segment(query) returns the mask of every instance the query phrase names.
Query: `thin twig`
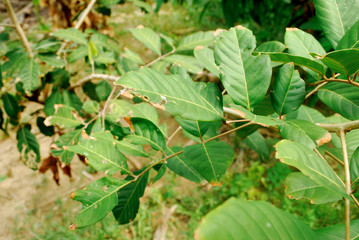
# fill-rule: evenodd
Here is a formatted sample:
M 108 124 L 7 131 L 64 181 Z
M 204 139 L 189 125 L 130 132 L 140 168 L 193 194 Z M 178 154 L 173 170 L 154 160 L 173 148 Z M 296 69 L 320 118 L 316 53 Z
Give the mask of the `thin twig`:
M 18 18 L 31 8 L 33 6 L 33 2 L 28 3 L 25 7 L 24 7 L 16 13 L 16 18 Z M 3 24 L 7 24 L 11 22 L 11 18 L 9 17 L 5 19 L 2 23 Z
M 248 126 L 255 124 L 251 122 L 250 122 L 248 123 L 247 123 L 238 127 L 235 128 L 223 133 L 208 139 L 203 142 L 206 143 L 214 140 L 218 138 L 229 134 L 236 131 Z
M 15 26 L 16 31 L 26 50 L 29 54 L 30 58 L 33 58 L 33 53 L 28 40 L 23 30 L 18 21 L 15 13 L 9 0 L 3 0 L 3 1 L 8 13 L 11 20 Z
M 72 89 L 79 86 L 83 85 L 85 83 L 94 79 L 102 79 L 107 80 L 114 81 L 114 82 L 120 79 L 122 77 L 118 76 L 103 74 L 92 74 L 90 75 L 85 77 L 76 82 L 74 82 L 76 83 L 69 88 Z
M 97 0 L 91 0 L 91 1 L 86 8 L 81 14 L 79 19 L 74 27 L 75 29 L 79 29 L 87 16 L 93 7 Z M 57 55 L 60 55 L 65 48 L 68 42 L 69 41 L 64 41 L 59 50 L 57 51 Z
M 359 202 L 357 198 L 352 194 L 350 194 L 350 196 L 353 200 L 357 208 L 359 208 Z
M 309 98 L 309 97 L 315 93 L 322 87 L 328 83 L 329 82 L 324 82 L 320 84 L 316 87 L 310 92 L 306 95 L 305 99 Z
M 105 103 L 101 113 L 102 121 L 102 130 L 105 130 L 105 116 L 108 105 L 111 100 L 113 96 L 116 91 L 117 87 L 118 86 L 114 85 L 109 96 L 108 97 Z
M 170 135 L 172 136 L 168 137 L 166 145 L 167 144 L 168 145 L 176 134 L 183 128 L 180 126 Z
M 173 48 L 171 51 L 163 55 L 162 55 L 155 59 L 145 65 L 144 66 L 144 67 L 148 67 L 159 61 L 172 54 L 176 51 L 176 48 Z
M 346 141 L 345 136 L 345 131 L 340 129 L 339 133 L 341 141 L 344 162 L 345 178 L 345 186 L 346 192 L 349 196 L 352 194 L 351 191 L 350 169 L 349 164 Z M 350 240 L 350 200 L 346 198 L 344 199 L 345 203 L 345 238 L 346 240 Z
M 327 154 L 329 156 L 338 163 L 343 166 L 344 166 L 344 163 L 338 158 L 334 155 L 328 151 L 326 149 L 325 154 Z

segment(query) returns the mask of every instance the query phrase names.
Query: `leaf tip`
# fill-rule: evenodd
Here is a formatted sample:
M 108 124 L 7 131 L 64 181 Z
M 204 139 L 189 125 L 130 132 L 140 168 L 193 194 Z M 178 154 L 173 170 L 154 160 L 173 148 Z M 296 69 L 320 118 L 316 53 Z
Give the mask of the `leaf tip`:
M 197 46 L 193 49 L 196 50 L 200 50 L 204 48 L 203 46 Z
M 76 230 L 77 228 L 75 224 L 73 224 L 69 226 L 68 229 L 71 230 Z
M 70 197 L 72 200 L 75 196 L 75 192 L 72 192 L 70 196 Z
M 297 28 L 293 28 L 295 27 L 291 28 L 286 28 L 287 33 L 288 32 L 291 31 L 297 31 L 299 29 Z
M 238 25 L 234 27 L 239 30 L 245 29 L 247 28 L 241 25 Z

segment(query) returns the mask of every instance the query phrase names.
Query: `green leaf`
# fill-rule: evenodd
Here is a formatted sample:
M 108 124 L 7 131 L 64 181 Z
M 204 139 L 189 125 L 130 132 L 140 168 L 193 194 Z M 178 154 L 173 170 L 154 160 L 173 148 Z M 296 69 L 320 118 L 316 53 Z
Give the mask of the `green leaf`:
M 174 64 L 177 64 L 186 69 L 188 72 L 196 74 L 202 72 L 202 66 L 199 61 L 195 58 L 191 56 L 190 56 L 174 54 L 164 58 L 163 61 Z
M 338 43 L 336 50 L 346 49 L 353 48 L 359 48 L 359 19 L 345 34 L 341 40 Z
M 128 116 L 128 114 L 130 110 L 131 105 L 128 101 L 116 99 L 115 100 L 111 100 L 109 106 L 109 111 L 106 115 L 106 120 L 112 122 L 116 122 L 120 121 L 120 119 L 126 116 Z
M 121 224 L 126 224 L 134 220 L 137 214 L 139 207 L 140 202 L 139 199 L 143 196 L 148 180 L 148 171 L 143 174 L 135 181 L 123 188 L 118 191 L 118 200 L 117 204 L 113 210 L 113 214 L 116 220 Z M 144 170 L 140 170 L 134 173 L 135 174 L 139 173 Z M 132 180 L 132 177 L 127 177 L 128 180 Z
M 342 50 L 334 51 L 329 53 L 325 55 L 321 58 L 321 61 L 326 65 L 333 71 L 336 73 L 340 73 L 346 76 L 350 76 L 355 73 L 358 72 L 359 68 L 359 63 L 357 60 L 359 57 L 359 49 L 344 49 Z
M 156 125 L 158 125 L 159 119 L 158 113 L 157 112 L 154 107 L 146 103 L 141 103 L 139 104 L 131 105 L 132 117 L 143 118 L 147 119 L 151 121 Z
M 23 84 L 23 88 L 26 92 L 30 92 L 33 90 L 37 89 L 40 85 L 40 76 L 41 74 L 40 67 L 35 61 L 33 58 L 26 60 L 19 73 L 19 75 L 20 79 Z
M 125 51 L 123 55 L 124 57 L 138 64 L 143 65 L 145 64 L 142 59 L 140 55 L 135 52 L 134 52 L 127 48 L 125 48 Z
M 125 154 L 135 156 L 145 157 L 149 157 L 149 154 L 145 152 L 141 146 L 138 146 L 131 143 L 125 140 L 121 140 L 123 141 L 116 141 L 116 145 L 117 145 L 119 150 Z
M 345 240 L 345 224 L 339 224 L 335 225 L 332 225 L 328 227 L 322 228 L 315 230 L 315 234 L 316 234 L 318 240 Z M 358 239 L 359 233 L 359 220 L 352 220 L 350 223 L 350 240 L 354 240 Z
M 254 51 L 255 53 L 259 53 L 276 52 L 283 52 L 286 48 L 286 46 L 282 43 L 278 41 L 267 41 L 269 42 L 265 42 L 258 46 Z
M 314 123 L 326 123 L 327 121 L 324 115 L 317 110 L 307 106 L 303 105 L 299 107 L 299 109 L 294 112 L 290 113 L 286 115 L 286 119 L 294 119 L 303 120 Z
M 216 76 L 219 77 L 219 67 L 216 65 L 214 57 L 214 54 L 213 50 L 207 47 L 205 47 L 199 46 L 201 47 L 196 47 L 194 50 L 194 55 L 201 65 Z
M 18 129 L 16 139 L 17 137 L 17 147 L 20 154 L 20 158 L 24 163 L 26 165 L 32 169 L 35 170 L 37 169 L 37 163 L 41 161 L 40 154 L 40 148 L 37 140 L 35 136 L 30 130 L 31 129 L 27 126 L 23 126 Z
M 209 128 L 211 124 L 211 122 L 197 121 L 186 120 L 182 119 L 179 117 L 175 117 L 175 120 L 179 123 L 183 130 L 184 130 L 193 135 L 197 137 L 203 137 Z
M 244 141 L 251 149 L 258 153 L 259 156 L 262 161 L 269 159 L 270 154 L 270 150 L 269 146 L 267 142 L 264 138 L 260 133 L 256 131 L 245 138 Z
M 351 155 L 350 164 L 350 176 L 352 183 L 353 184 L 357 183 L 357 182 L 359 179 L 359 148 L 357 148 L 354 152 L 352 156 Z
M 44 111 L 47 116 L 50 116 L 54 114 L 55 112 L 55 105 L 58 104 L 62 104 L 63 102 L 63 97 L 60 91 L 56 89 L 54 89 L 51 94 L 46 100 L 45 102 Z
M 38 58 L 42 61 L 54 67 L 61 68 L 65 66 L 65 63 L 63 59 L 58 59 L 56 55 L 49 54 L 51 55 L 46 54 L 48 55 L 37 55 Z
M 196 231 L 196 240 L 216 240 L 220 239 L 233 240 L 246 240 L 250 239 L 263 240 L 311 240 L 316 239 L 313 231 L 306 225 L 288 212 L 281 210 L 266 202 L 262 201 L 250 201 L 231 198 L 205 216 Z
M 241 117 L 241 118 L 250 120 L 253 123 L 264 127 L 275 126 L 282 124 L 282 121 L 278 119 L 270 117 L 271 116 L 263 116 L 254 114 L 241 106 L 236 105 L 232 105 L 231 107 L 233 111 Z
M 359 2 L 356 0 L 316 0 L 314 1 L 316 12 L 316 16 L 318 20 L 320 25 L 333 47 L 336 48 L 339 41 L 344 35 L 349 28 L 357 21 L 359 20 L 359 16 L 357 11 L 359 8 Z
M 99 103 L 95 101 L 91 100 L 87 100 L 89 101 L 86 101 L 82 107 L 85 112 L 89 114 L 96 113 L 99 111 L 100 107 Z
M 315 53 L 319 55 L 323 55 L 326 53 L 324 49 L 318 41 L 310 34 L 299 29 L 295 28 L 288 28 L 286 29 L 285 38 L 285 44 L 288 48 L 288 52 L 295 55 L 300 56 L 305 58 L 314 59 L 311 55 L 310 53 Z
M 111 86 L 106 80 L 102 80 L 95 88 L 95 90 L 97 95 L 100 100 L 101 101 L 106 101 L 110 94 L 112 89 L 111 90 Z
M 2 97 L 3 102 L 5 111 L 8 116 L 13 119 L 18 119 L 18 114 L 20 111 L 20 107 L 18 103 L 18 102 L 13 95 L 6 92 L 5 92 L 3 96 Z
M 66 150 L 74 152 L 85 156 L 88 160 L 89 165 L 98 171 L 103 171 L 107 174 L 111 175 L 120 170 L 123 173 L 131 173 L 128 169 L 126 158 L 120 151 L 117 146 L 114 140 L 110 141 L 109 140 L 94 136 L 95 137 L 89 137 L 89 139 L 83 139 L 76 145 L 69 146 Z M 104 134 L 102 133 L 96 133 L 99 134 Z
M 3 71 L 7 73 L 8 74 L 12 74 L 20 68 L 27 62 L 29 58 L 29 54 L 28 53 L 23 51 L 24 50 L 20 50 L 16 51 L 11 51 L 11 52 L 6 54 L 6 56 L 9 60 L 3 64 Z
M 331 136 L 329 132 L 313 123 L 307 121 L 301 120 L 294 119 L 290 120 L 283 121 L 283 124 L 279 125 L 279 131 L 282 137 L 288 139 L 293 140 L 306 146 L 311 149 L 323 145 L 331 140 Z
M 322 75 L 325 75 L 326 69 L 324 65 L 314 60 L 307 58 L 290 54 L 284 53 L 267 53 L 270 57 L 271 61 L 276 62 L 283 63 L 287 63 L 292 62 L 296 65 L 303 67 L 305 67 L 318 73 Z
M 359 89 L 356 87 L 348 84 L 342 83 L 330 83 L 318 90 L 318 95 L 319 99 L 327 105 L 334 111 L 351 120 L 357 120 L 359 117 Z
M 65 29 L 61 29 L 53 33 L 50 34 L 53 36 L 59 38 L 63 40 L 71 41 L 79 44 L 88 45 L 87 35 L 80 31 L 76 29 L 72 28 L 69 28 Z
M 46 126 L 50 126 L 57 125 L 61 128 L 71 128 L 79 126 L 83 124 L 83 120 L 78 116 L 78 114 L 73 108 L 66 105 L 57 104 L 56 106 L 55 104 L 55 111 L 54 115 L 51 116 L 46 118 L 44 122 Z
M 205 182 L 205 181 L 201 175 L 190 165 L 188 159 L 185 158 L 184 154 L 180 154 L 178 155 L 168 159 L 167 160 L 166 164 L 169 169 L 178 175 L 183 177 L 189 180 L 197 183 L 201 183 Z M 183 148 L 181 147 L 174 147 L 170 148 L 167 148 L 166 153 L 167 157 L 183 150 Z
M 213 121 L 222 118 L 222 114 L 216 110 L 217 109 L 198 93 L 198 89 L 179 75 L 174 75 L 168 76 L 148 68 L 143 68 L 136 72 L 129 72 L 119 80 L 116 83 L 131 89 L 137 93 L 147 97 L 151 102 L 163 104 L 165 110 L 176 116 L 181 116 L 183 119 L 205 121 Z
M 134 117 L 130 120 L 134 131 L 136 135 L 128 135 L 127 134 L 126 139 L 131 141 L 132 143 L 139 144 L 150 144 L 153 149 L 155 150 L 164 152 L 166 148 L 166 140 L 163 134 L 156 124 L 149 120 L 147 119 Z
M 67 59 L 68 63 L 73 63 L 80 59 L 82 59 L 88 56 L 88 48 L 85 46 L 80 46 L 74 50 L 68 55 Z
M 275 110 L 279 115 L 283 115 L 294 111 L 299 108 L 304 100 L 306 95 L 305 88 L 305 82 L 302 80 L 298 71 L 294 70 L 294 66 L 291 62 L 281 67 L 278 72 L 273 86 L 272 103 Z
M 209 143 L 188 146 L 184 148 L 184 156 L 192 167 L 205 179 L 212 185 L 221 185 L 220 179 L 225 173 L 228 167 L 232 164 L 234 157 L 234 152 L 231 146 L 224 142 L 207 142 Z
M 323 204 L 332 202 L 336 202 L 342 199 L 342 196 L 329 190 L 321 185 L 312 181 L 309 177 L 299 172 L 293 172 L 288 175 L 286 179 L 286 184 L 285 193 L 292 199 L 299 199 L 304 198 L 309 200 L 313 204 Z
M 92 183 L 88 185 L 85 189 L 76 191 L 72 196 L 73 199 L 82 203 L 82 209 L 76 218 L 75 224 L 71 226 L 71 229 L 82 228 L 93 224 L 99 221 L 107 215 L 116 206 L 118 201 L 117 192 L 129 184 L 129 181 L 116 179 L 111 177 L 103 177 Z
M 142 43 L 151 50 L 158 55 L 161 55 L 161 40 L 160 38 L 152 29 L 144 27 L 141 25 L 136 28 L 130 30 L 132 34 L 136 39 Z
M 213 31 L 209 31 L 205 32 L 200 31 L 187 36 L 181 39 L 178 46 L 176 50 L 179 51 L 191 50 L 197 47 L 198 46 L 207 46 L 212 44 L 214 39 L 214 33 Z
M 56 141 L 55 142 L 56 147 L 51 149 L 52 154 L 57 157 L 64 163 L 67 165 L 71 162 L 75 154 L 74 152 L 68 150 L 67 148 L 68 146 L 77 145 L 79 141 L 82 131 L 81 129 L 77 129 L 79 130 L 70 131 L 60 136 L 60 138 Z
M 227 32 L 221 34 L 219 40 L 214 43 L 214 54 L 215 60 L 220 69 L 220 78 L 225 88 L 235 103 L 241 105 L 250 110 L 252 110 L 255 105 L 262 101 L 265 96 L 269 86 L 271 77 L 271 67 L 269 57 L 265 55 L 253 56 L 251 54 L 255 46 L 255 39 L 253 36 L 252 32 L 244 28 L 232 28 Z
M 332 169 L 324 159 L 319 156 L 312 150 L 306 146 L 299 143 L 287 140 L 283 140 L 276 144 L 276 158 L 286 164 L 297 168 L 305 175 L 309 177 L 313 181 L 325 187 L 331 191 L 347 198 L 350 198 L 346 193 L 344 184 L 338 176 Z

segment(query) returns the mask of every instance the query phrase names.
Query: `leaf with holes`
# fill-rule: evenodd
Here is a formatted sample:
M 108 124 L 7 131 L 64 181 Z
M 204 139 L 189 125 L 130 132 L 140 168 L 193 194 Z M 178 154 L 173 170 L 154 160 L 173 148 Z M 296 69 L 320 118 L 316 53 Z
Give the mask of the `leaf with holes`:
M 326 188 L 319 184 L 314 182 L 307 176 L 299 172 L 293 172 L 288 175 L 286 179 L 286 186 L 285 193 L 292 199 L 299 199 L 304 198 L 309 200 L 313 204 L 323 204 L 332 202 L 336 202 L 342 199 L 342 196 L 334 192 L 330 191 Z
M 107 174 L 111 175 L 116 172 L 121 171 L 121 173 L 125 173 L 130 174 L 127 164 L 126 157 L 121 153 L 113 139 L 113 142 L 106 139 L 86 136 L 86 138 L 81 139 L 80 142 L 76 145 L 69 146 L 66 150 L 74 152 L 85 156 L 88 160 L 89 165 L 93 167 L 96 171 L 103 171 Z
M 71 196 L 73 199 L 82 203 L 82 208 L 77 216 L 74 224 L 70 226 L 70 229 L 74 229 L 81 228 L 91 225 L 99 221 L 103 218 L 110 212 L 111 212 L 118 202 L 117 192 L 129 184 L 129 181 L 121 180 L 107 176 L 99 179 L 93 182 L 81 190 L 74 192 Z
M 195 236 L 195 240 L 216 240 L 220 239 L 233 240 L 245 240 L 249 239 L 266 240 L 311 240 L 316 239 L 313 231 L 306 225 L 288 212 L 279 209 L 267 202 L 261 201 L 250 201 L 231 198 L 205 216 L 196 231 Z
M 17 143 L 17 147 L 20 154 L 20 158 L 24 163 L 26 165 L 32 169 L 35 170 L 37 169 L 37 163 L 40 162 L 40 147 L 38 142 L 35 136 L 30 130 L 30 126 L 23 126 L 18 129 L 16 137 L 18 142 Z
M 52 126 L 57 125 L 61 128 L 71 128 L 79 126 L 83 123 L 83 119 L 79 117 L 77 112 L 73 108 L 66 105 L 57 104 L 56 106 L 55 104 L 55 111 L 54 115 L 51 116 L 46 118 L 44 122 L 46 126 Z
M 75 154 L 74 152 L 70 151 L 65 147 L 69 146 L 76 145 L 79 141 L 81 134 L 82 131 L 83 130 L 79 129 L 74 131 L 70 131 L 60 136 L 60 138 L 56 141 L 55 142 L 56 147 L 53 147 L 51 150 L 52 154 L 57 157 L 64 163 L 67 165 L 71 162 Z
M 212 121 L 222 119 L 222 114 L 203 97 L 199 93 L 197 88 L 192 84 L 186 81 L 184 78 L 177 74 L 169 76 L 148 68 L 143 68 L 136 72 L 130 72 L 117 81 L 116 83 L 124 86 L 133 90 L 132 91 L 140 94 L 149 98 L 150 101 L 156 103 L 163 103 L 165 110 L 176 116 L 179 116 L 185 119 L 191 120 L 208 121 Z

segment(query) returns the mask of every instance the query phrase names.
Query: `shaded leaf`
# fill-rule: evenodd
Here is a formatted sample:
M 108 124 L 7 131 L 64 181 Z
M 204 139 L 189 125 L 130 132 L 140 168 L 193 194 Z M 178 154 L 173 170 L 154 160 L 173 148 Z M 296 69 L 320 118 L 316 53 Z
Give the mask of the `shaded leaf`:
M 177 64 L 186 69 L 188 72 L 196 74 L 202 72 L 202 66 L 199 61 L 195 58 L 191 56 L 175 54 L 169 56 L 164 58 L 163 61 L 174 64 Z
M 318 240 L 345 240 L 345 224 L 339 224 L 335 225 L 332 225 L 328 227 L 322 228 L 315 230 L 315 234 L 316 234 Z M 359 233 L 359 220 L 352 220 L 350 223 L 350 240 L 354 240 L 358 239 Z
M 131 183 L 118 191 L 117 193 L 118 197 L 118 201 L 116 205 L 112 211 L 115 218 L 119 224 L 126 224 L 134 220 L 137 214 L 139 207 L 140 202 L 139 199 L 143 196 L 148 180 L 148 172 L 146 172 L 139 177 L 138 177 L 136 181 Z M 139 170 L 133 174 L 139 174 L 144 170 Z M 133 180 L 133 177 L 127 177 L 126 180 Z
M 11 118 L 16 119 L 18 119 L 18 114 L 20 111 L 20 107 L 17 101 L 14 96 L 8 93 L 4 93 L 4 94 L 2 97 L 3 102 L 5 111 L 7 115 Z
M 224 142 L 207 142 L 209 143 L 188 146 L 184 148 L 184 156 L 192 167 L 205 179 L 212 185 L 221 185 L 220 179 L 225 173 L 228 167 L 232 164 L 234 157 L 234 152 L 231 146 Z
M 39 128 L 40 132 L 46 136 L 50 136 L 54 135 L 54 127 L 52 126 L 46 126 L 44 123 L 45 118 L 43 117 L 39 117 L 36 119 L 37 127 Z
M 352 183 L 353 184 L 357 183 L 357 182 L 359 179 L 359 148 L 357 148 L 354 152 L 350 159 L 350 164 L 349 162 L 350 170 L 350 176 Z
M 79 141 L 81 135 L 82 129 L 77 129 L 79 130 L 70 131 L 60 136 L 60 137 L 56 142 L 55 140 L 55 145 L 58 147 L 53 147 L 51 150 L 52 154 L 60 159 L 62 163 L 68 164 L 71 162 L 75 154 L 75 153 L 66 149 L 64 149 L 68 146 L 76 145 Z
M 241 106 L 236 105 L 232 105 L 230 109 L 234 111 L 234 113 L 238 114 L 241 118 L 250 120 L 252 123 L 257 124 L 261 126 L 267 127 L 272 126 L 276 126 L 282 123 L 282 121 L 278 119 L 268 116 L 263 116 L 254 114 Z
M 324 115 L 317 110 L 313 108 L 303 105 L 299 107 L 299 109 L 293 112 L 286 115 L 286 119 L 294 119 L 303 120 L 314 123 L 326 123 L 327 121 Z
M 283 52 L 285 50 L 286 46 L 282 43 L 278 41 L 267 41 L 269 42 L 265 42 L 258 46 L 258 47 L 253 51 L 257 53 L 270 52 Z
M 271 95 L 272 99 L 272 104 L 275 110 L 279 115 L 283 115 L 294 111 L 299 108 L 304 100 L 306 95 L 305 88 L 305 82 L 302 80 L 298 71 L 294 69 L 294 64 L 288 63 L 281 67 L 278 72 L 274 83 L 273 90 L 273 94 Z
M 213 50 L 207 47 L 199 46 L 194 49 L 194 55 L 201 65 L 216 76 L 219 77 L 219 67 L 216 65 L 214 57 L 214 53 Z
M 346 49 L 353 48 L 359 48 L 359 19 L 345 34 L 342 38 L 338 43 L 336 50 Z
M 269 159 L 270 154 L 270 150 L 269 146 L 267 142 L 261 134 L 257 131 L 256 131 L 245 138 L 244 141 L 251 149 L 258 153 L 259 156 L 262 161 Z
M 342 199 L 342 196 L 331 191 L 319 184 L 314 182 L 307 176 L 299 172 L 293 172 L 288 175 L 286 179 L 286 188 L 285 192 L 290 198 L 299 199 L 304 198 L 309 200 L 313 204 L 321 204 L 333 202 L 336 202 Z
M 40 77 L 41 73 L 40 71 L 40 67 L 35 61 L 33 58 L 27 60 L 21 68 L 19 75 L 20 79 L 23 84 L 23 88 L 26 92 L 30 92 L 33 90 L 37 89 L 40 85 Z

